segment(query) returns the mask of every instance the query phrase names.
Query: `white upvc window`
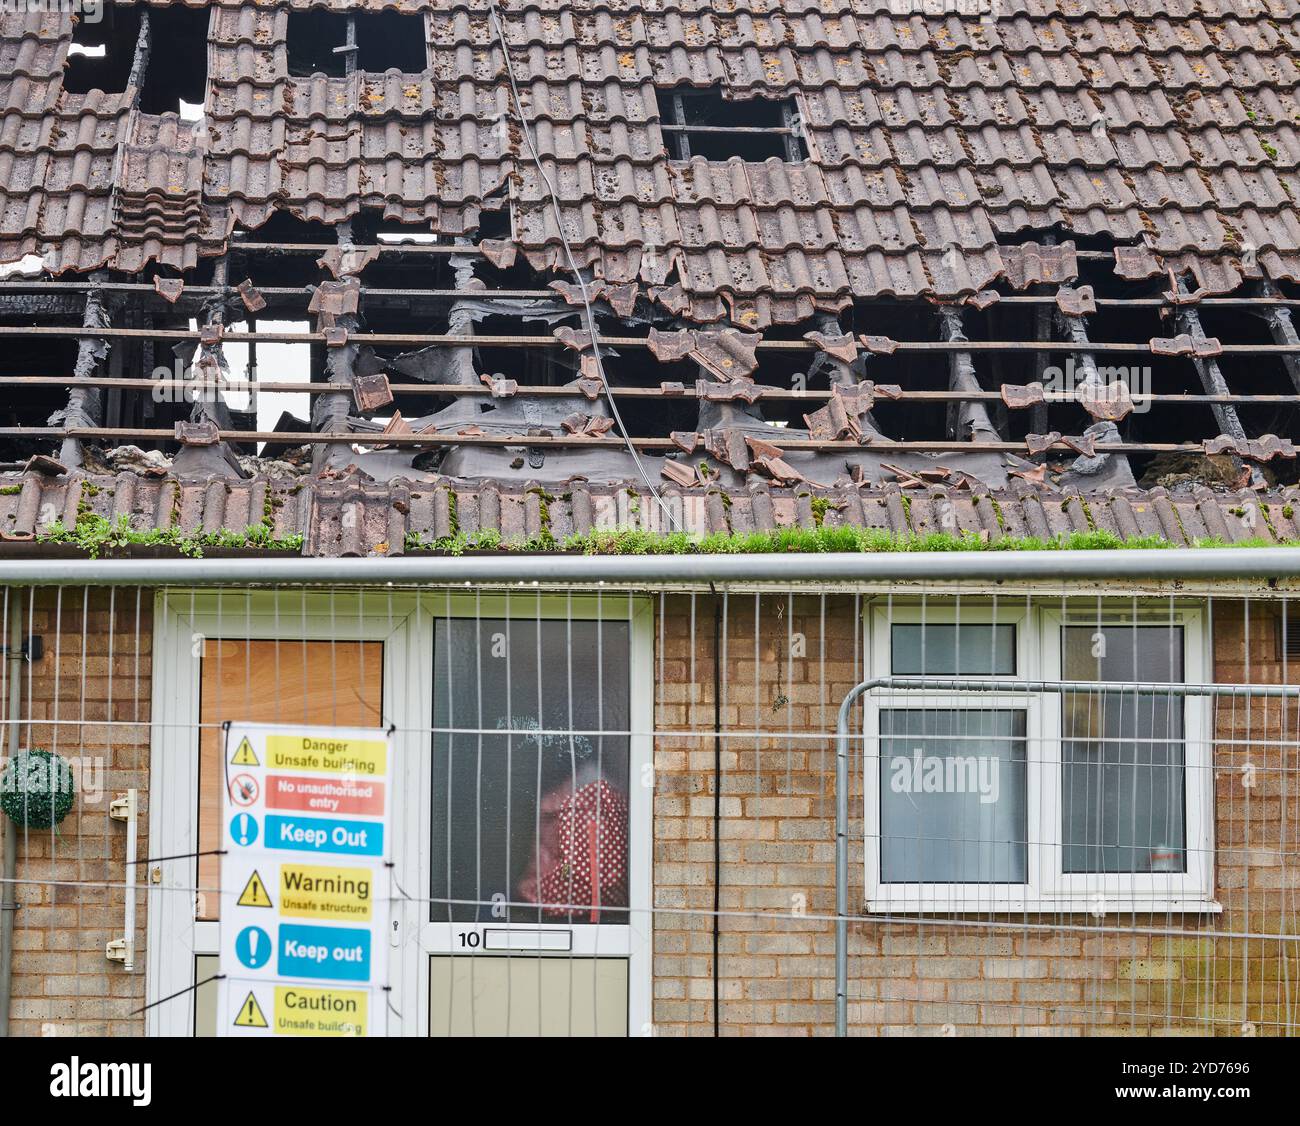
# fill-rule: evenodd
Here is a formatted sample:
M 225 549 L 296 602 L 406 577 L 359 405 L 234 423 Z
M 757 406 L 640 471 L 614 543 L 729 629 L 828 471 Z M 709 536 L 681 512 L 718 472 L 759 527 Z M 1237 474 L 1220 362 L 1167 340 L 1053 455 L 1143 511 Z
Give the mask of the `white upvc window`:
M 1064 606 L 939 604 L 879 605 L 870 612 L 872 676 L 919 678 L 920 687 L 873 689 L 864 701 L 865 883 L 868 909 L 874 912 L 1119 912 L 1213 911 L 1212 743 L 1208 697 L 1135 691 L 1134 684 L 1201 684 L 1209 679 L 1208 643 L 1199 607 Z

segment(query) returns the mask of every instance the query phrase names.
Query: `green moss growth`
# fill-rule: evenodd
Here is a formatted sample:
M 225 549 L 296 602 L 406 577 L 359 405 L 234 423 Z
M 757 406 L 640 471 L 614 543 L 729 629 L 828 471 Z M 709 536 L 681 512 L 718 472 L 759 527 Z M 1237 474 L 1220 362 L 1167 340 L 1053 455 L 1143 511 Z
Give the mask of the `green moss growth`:
M 22 489 L 22 485 L 12 485 L 8 486 L 0 487 L 0 496 L 9 496 L 21 494 Z
M 1273 539 L 1276 540 L 1280 538 L 1277 530 L 1272 520 L 1271 506 L 1266 502 L 1261 501 L 1258 505 L 1260 516 L 1271 534 Z
M 831 500 L 823 496 L 811 496 L 810 501 L 815 528 L 823 527 L 826 515 L 832 506 Z
M 550 503 L 555 501 L 555 497 L 540 487 L 529 488 L 528 493 L 535 495 L 539 498 L 539 516 L 543 533 L 549 532 L 551 523 Z
M 448 516 L 451 533 L 455 536 L 459 531 L 458 495 L 454 489 L 448 489 Z

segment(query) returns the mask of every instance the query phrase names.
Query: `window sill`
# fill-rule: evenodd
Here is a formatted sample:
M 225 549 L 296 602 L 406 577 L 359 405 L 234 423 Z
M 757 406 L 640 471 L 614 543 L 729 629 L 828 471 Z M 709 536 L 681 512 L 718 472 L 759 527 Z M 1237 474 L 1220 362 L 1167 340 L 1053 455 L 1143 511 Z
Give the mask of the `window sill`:
M 867 915 L 947 916 L 1048 915 L 1086 915 L 1094 917 L 1176 914 L 1223 914 L 1223 905 L 1217 900 L 1190 895 L 1159 898 L 1133 897 L 1106 898 L 1102 911 L 1091 898 L 1078 896 L 1058 897 L 1038 896 L 1034 897 L 958 898 L 940 896 L 927 900 L 914 895 L 903 897 L 874 897 L 864 904 L 863 912 Z

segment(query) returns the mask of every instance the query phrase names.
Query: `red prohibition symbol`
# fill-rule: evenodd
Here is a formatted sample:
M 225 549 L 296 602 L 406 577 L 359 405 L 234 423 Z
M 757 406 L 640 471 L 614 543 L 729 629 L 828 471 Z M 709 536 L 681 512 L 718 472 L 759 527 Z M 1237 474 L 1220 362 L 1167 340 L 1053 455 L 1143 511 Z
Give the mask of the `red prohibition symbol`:
M 235 776 L 230 783 L 230 797 L 235 804 L 242 806 L 249 806 L 257 801 L 259 794 L 259 785 L 256 779 L 248 774 L 242 773 Z

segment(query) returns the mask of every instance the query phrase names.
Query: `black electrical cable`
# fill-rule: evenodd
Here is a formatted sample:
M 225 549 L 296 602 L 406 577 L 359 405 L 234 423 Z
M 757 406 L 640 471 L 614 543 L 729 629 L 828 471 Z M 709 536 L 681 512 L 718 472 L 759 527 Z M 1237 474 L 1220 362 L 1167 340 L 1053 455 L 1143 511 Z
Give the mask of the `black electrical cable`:
M 501 16 L 495 0 L 490 0 L 488 7 L 490 19 L 501 51 L 512 102 L 528 151 L 537 170 L 540 182 L 545 185 L 559 240 L 568 267 L 580 291 L 591 349 L 603 391 L 616 427 L 641 478 L 662 512 L 671 530 L 682 530 L 680 522 L 664 499 L 658 486 L 648 473 L 621 417 L 613 391 L 605 373 L 598 332 L 586 279 L 580 269 L 565 231 L 565 224 L 558 193 L 546 169 L 534 137 L 535 126 L 525 111 Z
M 712 941 L 713 1029 L 714 1037 L 720 1037 L 720 1017 L 719 1006 L 720 984 L 719 957 L 720 938 L 721 874 L 720 812 L 721 790 L 721 709 L 720 700 L 722 675 L 720 642 L 722 621 L 721 601 L 714 595 L 714 683 L 713 690 L 714 744 L 714 785 L 713 830 L 714 858 Z

